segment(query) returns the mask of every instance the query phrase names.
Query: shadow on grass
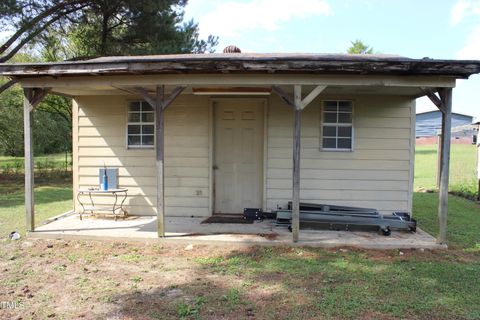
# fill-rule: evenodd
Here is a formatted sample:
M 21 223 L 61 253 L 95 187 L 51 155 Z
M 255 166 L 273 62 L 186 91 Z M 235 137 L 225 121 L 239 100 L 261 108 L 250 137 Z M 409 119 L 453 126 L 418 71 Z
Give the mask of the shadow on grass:
M 113 316 L 119 316 L 126 319 L 249 319 L 249 316 L 254 316 L 253 304 L 240 293 L 240 291 L 231 287 L 229 283 L 219 284 L 201 277 L 197 277 L 190 282 L 178 285 L 171 285 L 165 288 L 155 288 L 143 291 L 133 289 L 128 293 L 106 297 L 106 300 L 111 300 L 114 304 L 112 310 L 101 316 L 101 318 L 109 318 Z M 98 317 L 98 313 L 89 315 L 94 318 Z
M 206 318 L 211 319 L 248 319 L 254 317 L 260 319 L 275 319 L 338 318 L 345 319 L 368 318 L 433 318 L 438 319 L 473 318 L 480 316 L 480 298 L 477 294 L 476 280 L 480 275 L 480 266 L 446 260 L 438 261 L 441 256 L 418 257 L 416 252 L 407 257 L 400 257 L 396 251 L 355 251 L 341 252 L 309 248 L 276 248 L 254 247 L 217 256 L 209 256 L 193 259 L 197 265 L 190 269 L 188 280 L 178 285 L 147 290 L 133 290 L 127 293 L 110 296 L 106 299 L 113 302 L 113 308 L 104 317 L 118 316 L 127 318 L 180 319 Z
M 480 206 L 475 202 L 453 195 L 449 196 L 447 235 L 447 239 L 449 247 L 455 249 L 476 250 L 480 251 L 480 234 L 478 230 L 480 230 Z M 414 193 L 413 210 L 413 215 L 417 220 L 420 228 L 433 235 L 438 234 L 438 193 Z
M 426 155 L 433 154 L 437 154 L 437 150 L 435 149 L 416 149 L 415 152 L 415 154 Z
M 58 177 L 56 178 L 42 178 L 36 179 L 35 194 L 35 204 L 44 204 L 72 199 L 71 177 Z M 0 208 L 3 208 L 22 205 L 24 204 L 24 182 L 22 179 L 14 178 L 16 179 L 0 177 Z

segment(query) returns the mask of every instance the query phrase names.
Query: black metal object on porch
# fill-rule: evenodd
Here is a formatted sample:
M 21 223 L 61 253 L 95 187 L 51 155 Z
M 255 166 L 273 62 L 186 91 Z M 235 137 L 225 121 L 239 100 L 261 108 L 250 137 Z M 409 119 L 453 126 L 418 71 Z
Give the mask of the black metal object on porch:
M 412 218 L 408 212 L 395 212 L 391 215 L 382 215 L 375 209 L 351 207 L 339 206 L 320 204 L 302 203 L 300 206 L 300 227 L 307 229 L 315 229 L 327 227 L 336 230 L 342 228 L 348 230 L 354 227 L 360 227 L 375 228 L 381 231 L 386 237 L 391 234 L 392 229 L 416 232 L 416 220 Z M 279 210 L 277 213 L 277 224 L 282 225 L 286 225 L 291 229 L 291 210 Z M 291 208 L 291 202 L 288 207 Z

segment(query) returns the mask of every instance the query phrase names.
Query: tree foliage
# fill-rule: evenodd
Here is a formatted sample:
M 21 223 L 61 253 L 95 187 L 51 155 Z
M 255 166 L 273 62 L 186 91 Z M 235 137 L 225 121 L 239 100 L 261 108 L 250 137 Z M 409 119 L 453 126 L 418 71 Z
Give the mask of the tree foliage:
M 8 30 L 11 25 L 18 26 L 14 34 L 0 47 L 0 62 L 7 61 L 27 44 L 31 46 L 40 46 L 41 50 L 49 60 L 107 55 L 156 54 L 198 52 L 212 51 L 218 41 L 217 37 L 211 36 L 204 40 L 199 38 L 198 25 L 193 20 L 184 22 L 184 8 L 188 0 L 69 0 L 65 1 L 53 0 L 4 0 L 0 5 L 0 31 Z
M 184 22 L 184 10 L 187 0 L 23 0 L 1 0 L 0 5 L 0 31 L 9 31 L 13 34 L 0 45 L 0 63 L 8 61 L 28 62 L 32 60 L 53 61 L 110 55 L 162 54 L 177 53 L 194 53 L 211 52 L 218 42 L 218 37 L 210 36 L 206 39 L 199 39 L 198 24 L 192 20 Z M 50 95 L 36 108 L 34 120 L 35 153 L 59 152 L 71 147 L 71 99 Z M 23 126 L 23 92 L 15 86 L 8 91 L 0 95 L 0 153 L 16 156 L 23 154 Z M 0 93 L 13 83 L 0 78 Z M 31 49 L 34 57 L 20 53 L 27 48 Z
M 357 39 L 357 40 L 351 42 L 351 46 L 347 49 L 347 53 L 352 54 L 373 54 L 373 47 L 371 47 L 360 40 Z
M 56 101 L 65 98 L 54 96 L 49 96 L 38 106 L 34 116 L 33 130 L 34 144 L 34 153 L 41 154 L 56 153 L 71 149 L 71 117 L 66 116 L 62 118 L 61 114 L 70 110 L 66 101 Z M 12 156 L 22 156 L 24 151 L 23 134 L 23 96 L 20 88 L 15 87 L 0 96 L 0 154 Z M 55 112 L 51 109 L 56 107 L 60 108 L 61 112 Z

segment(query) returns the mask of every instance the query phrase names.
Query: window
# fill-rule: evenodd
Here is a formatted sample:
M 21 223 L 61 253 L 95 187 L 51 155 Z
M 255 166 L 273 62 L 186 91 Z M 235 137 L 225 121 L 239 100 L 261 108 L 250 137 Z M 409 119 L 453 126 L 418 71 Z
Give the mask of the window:
M 129 148 L 152 148 L 154 144 L 154 112 L 152 107 L 145 102 L 140 102 L 138 101 L 129 103 L 128 112 L 127 137 L 127 144 Z
M 353 105 L 351 101 L 323 101 L 322 118 L 322 126 L 321 130 L 322 134 L 322 150 L 339 150 L 350 151 L 352 150 L 353 134 L 353 124 L 352 119 L 353 109 Z

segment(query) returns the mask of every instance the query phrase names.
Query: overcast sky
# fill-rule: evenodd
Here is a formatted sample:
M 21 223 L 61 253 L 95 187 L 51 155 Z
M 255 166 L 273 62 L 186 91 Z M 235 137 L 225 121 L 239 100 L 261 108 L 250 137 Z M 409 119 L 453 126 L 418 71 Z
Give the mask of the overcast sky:
M 192 18 L 199 23 L 201 36 L 205 38 L 210 34 L 220 36 L 220 41 L 216 51 L 222 51 L 225 46 L 234 44 L 241 48 L 243 52 L 303 52 L 334 53 L 345 52 L 352 40 L 359 39 L 374 47 L 375 53 L 389 53 L 415 58 L 429 57 L 439 59 L 480 59 L 480 0 L 301 0 L 190 0 L 186 10 L 186 18 Z M 459 80 L 454 90 L 453 111 L 480 117 L 480 106 L 477 93 L 480 89 L 480 76 L 473 76 L 467 81 Z M 435 110 L 433 104 L 427 99 L 421 98 L 417 103 L 417 111 Z

